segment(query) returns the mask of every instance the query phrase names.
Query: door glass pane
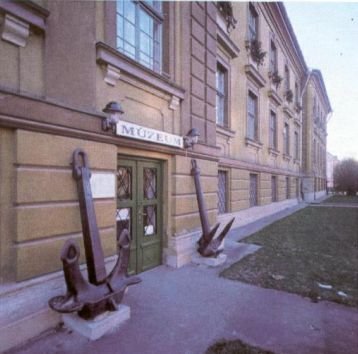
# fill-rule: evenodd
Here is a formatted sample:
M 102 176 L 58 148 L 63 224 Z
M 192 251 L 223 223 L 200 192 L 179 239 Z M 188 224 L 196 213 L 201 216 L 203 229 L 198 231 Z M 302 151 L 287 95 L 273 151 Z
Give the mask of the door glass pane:
M 132 209 L 130 208 L 121 208 L 116 210 L 116 214 L 117 232 L 117 239 L 123 230 L 126 229 L 129 231 L 130 237 L 131 235 L 131 213 Z
M 117 177 L 117 195 L 118 199 L 122 201 L 124 200 L 128 200 L 132 199 L 132 168 L 130 167 L 124 166 L 118 168 Z
M 154 205 L 143 206 L 143 220 L 144 232 L 144 236 L 149 236 L 154 235 L 158 232 L 156 231 L 157 219 L 157 207 L 158 206 Z
M 156 199 L 157 197 L 157 174 L 156 176 L 157 170 L 154 168 L 144 168 L 143 171 L 143 178 L 144 198 L 147 200 Z

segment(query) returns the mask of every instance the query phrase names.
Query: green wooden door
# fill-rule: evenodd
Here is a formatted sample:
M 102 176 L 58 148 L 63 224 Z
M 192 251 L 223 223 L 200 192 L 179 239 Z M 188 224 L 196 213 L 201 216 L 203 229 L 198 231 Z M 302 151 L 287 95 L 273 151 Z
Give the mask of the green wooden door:
M 131 237 L 131 247 L 129 273 L 138 273 L 154 267 L 161 263 L 162 197 L 162 186 L 161 165 L 158 161 L 129 159 L 123 157 L 118 157 L 117 180 L 117 236 L 125 227 L 129 230 Z

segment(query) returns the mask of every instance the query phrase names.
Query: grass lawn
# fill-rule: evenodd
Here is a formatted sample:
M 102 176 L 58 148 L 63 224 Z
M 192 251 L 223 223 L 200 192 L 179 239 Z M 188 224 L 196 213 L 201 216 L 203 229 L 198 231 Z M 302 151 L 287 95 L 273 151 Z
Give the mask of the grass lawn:
M 358 196 L 352 196 L 338 195 L 334 195 L 324 200 L 323 203 L 358 203 Z
M 267 288 L 272 288 L 311 297 L 314 301 L 323 300 L 330 300 L 352 306 L 358 307 L 358 208 L 310 207 L 306 208 L 272 224 L 240 242 L 259 244 L 264 246 L 255 253 L 234 264 L 222 272 L 221 276 L 229 279 L 241 281 Z
M 234 340 L 230 341 L 224 340 L 219 341 L 208 348 L 205 354 L 274 354 L 273 352 L 264 350 L 259 348 L 250 346 L 246 344 L 239 340 Z

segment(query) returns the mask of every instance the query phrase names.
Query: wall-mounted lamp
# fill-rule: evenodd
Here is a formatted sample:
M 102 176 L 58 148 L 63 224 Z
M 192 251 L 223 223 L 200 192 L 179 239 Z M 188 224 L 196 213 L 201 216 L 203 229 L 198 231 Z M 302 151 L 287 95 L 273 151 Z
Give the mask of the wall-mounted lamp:
M 197 129 L 196 128 L 192 128 L 188 133 L 187 135 L 183 137 L 184 141 L 184 148 L 186 148 L 193 147 L 198 141 L 200 135 Z
M 116 133 L 116 126 L 120 119 L 120 117 L 124 112 L 121 107 L 120 104 L 114 101 L 110 101 L 103 110 L 107 117 L 102 120 L 102 129 L 105 131 L 109 131 L 107 130 L 112 129 L 113 133 Z

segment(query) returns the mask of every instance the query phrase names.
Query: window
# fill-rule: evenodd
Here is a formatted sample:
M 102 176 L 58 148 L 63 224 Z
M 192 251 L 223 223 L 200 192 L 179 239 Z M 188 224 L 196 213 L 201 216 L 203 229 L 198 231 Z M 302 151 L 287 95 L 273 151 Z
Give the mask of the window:
M 227 172 L 225 171 L 219 171 L 218 174 L 218 212 L 221 213 L 225 213 L 228 211 L 227 208 L 227 181 Z
M 298 105 L 299 101 L 299 88 L 297 82 L 295 82 L 295 103 L 297 103 Z
M 283 133 L 284 143 L 283 150 L 284 154 L 289 155 L 289 127 L 288 123 L 285 123 L 284 125 L 284 129 Z
M 252 207 L 258 205 L 257 191 L 258 187 L 258 175 L 256 174 L 250 174 L 250 193 L 249 197 L 250 207 Z
M 269 147 L 275 149 L 277 149 L 277 120 L 276 113 L 272 111 L 270 111 L 270 116 L 269 129 L 270 127 L 269 134 Z
M 294 137 L 294 157 L 297 161 L 299 158 L 299 133 L 296 131 L 295 130 Z
M 316 141 L 314 138 L 313 147 L 313 162 L 315 165 L 316 161 Z
M 270 47 L 270 67 L 269 71 L 270 69 L 271 73 L 273 73 L 277 71 L 277 50 L 275 44 L 273 40 L 271 40 Z
M 227 71 L 222 65 L 218 64 L 216 74 L 216 124 L 223 126 L 228 126 L 227 111 Z
M 287 65 L 285 65 L 285 87 L 286 91 L 290 90 L 290 76 L 289 69 Z
M 249 11 L 248 30 L 248 36 L 250 41 L 256 40 L 258 36 L 258 15 L 253 5 L 251 3 L 249 6 Z
M 117 3 L 117 25 L 116 46 L 118 50 L 143 65 L 157 72 L 161 72 L 162 52 L 162 28 L 163 18 L 161 14 L 162 7 L 161 1 L 145 1 L 119 0 Z
M 248 95 L 248 100 L 247 121 L 247 137 L 252 140 L 258 140 L 258 127 L 257 106 L 257 96 L 255 95 L 250 91 Z
M 296 178 L 296 196 L 298 199 L 299 195 L 299 178 Z
M 272 198 L 272 202 L 276 202 L 277 200 L 277 177 L 275 176 L 271 176 L 271 186 Z
M 286 177 L 286 199 L 289 199 L 290 197 L 290 182 L 289 177 Z

